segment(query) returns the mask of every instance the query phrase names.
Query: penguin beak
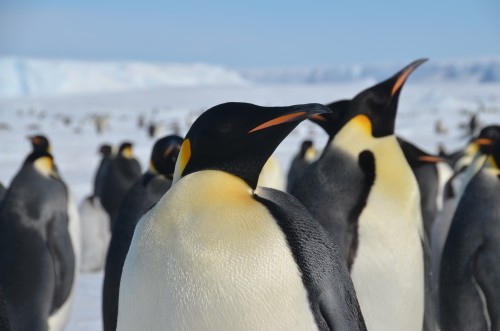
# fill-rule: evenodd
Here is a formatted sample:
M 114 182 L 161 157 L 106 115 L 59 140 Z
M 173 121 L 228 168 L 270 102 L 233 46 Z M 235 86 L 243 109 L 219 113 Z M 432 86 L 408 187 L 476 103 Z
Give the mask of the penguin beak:
M 411 73 L 422 64 L 428 60 L 429 59 L 420 59 L 413 62 L 403 69 L 398 73 L 393 77 L 395 77 L 395 81 L 391 91 L 391 96 L 394 97 L 401 88 Z
M 493 144 L 493 140 L 488 138 L 478 138 L 474 140 L 474 144 L 475 143 L 479 146 L 491 146 Z
M 280 110 L 277 116 L 255 127 L 246 133 L 251 133 L 265 129 L 273 126 L 294 121 L 299 121 L 319 115 L 325 113 L 331 113 L 331 110 L 327 107 L 323 105 L 319 104 L 306 104 L 302 105 L 298 105 L 287 107 L 280 107 Z
M 426 155 L 418 157 L 418 160 L 424 162 L 431 163 L 435 163 L 444 162 L 444 160 L 442 158 L 430 155 Z

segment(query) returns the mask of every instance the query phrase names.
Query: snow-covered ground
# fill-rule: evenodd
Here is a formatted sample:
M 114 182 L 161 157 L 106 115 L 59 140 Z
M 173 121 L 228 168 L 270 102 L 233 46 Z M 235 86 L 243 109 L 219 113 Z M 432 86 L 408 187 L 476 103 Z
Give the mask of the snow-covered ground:
M 0 182 L 8 185 L 31 148 L 26 136 L 31 134 L 42 133 L 48 136 L 52 143 L 53 153 L 61 174 L 72 190 L 78 203 L 91 191 L 93 175 L 99 160 L 97 152 L 99 144 L 106 142 L 117 144 L 124 140 L 135 142 L 135 152 L 144 169 L 147 164 L 151 147 L 154 141 L 148 137 L 146 129 L 137 126 L 139 116 L 144 116 L 146 123 L 155 122 L 160 126 L 160 136 L 170 133 L 177 129 L 182 136 L 200 112 L 216 104 L 229 101 L 240 101 L 266 105 L 285 105 L 314 102 L 324 103 L 353 96 L 369 84 L 359 82 L 322 85 L 246 85 L 160 88 L 130 92 L 44 98 L 23 97 L 19 98 L 0 98 Z M 431 152 L 435 152 L 440 143 L 450 150 L 463 147 L 467 139 L 459 125 L 468 122 L 471 113 L 478 112 L 481 124 L 500 123 L 500 83 L 481 84 L 475 83 L 413 83 L 409 82 L 403 89 L 400 100 L 400 110 L 397 122 L 397 133 Z M 80 274 L 77 285 L 76 300 L 67 330 L 101 330 L 101 297 L 102 273 L 92 274 Z M 277 155 L 285 174 L 291 158 L 304 138 L 312 138 L 320 149 L 327 139 L 322 130 L 308 122 L 303 122 L 278 148 Z M 101 134 L 97 134 L 94 123 L 96 118 L 108 119 L 109 128 Z M 434 131 L 437 120 L 441 120 L 448 133 L 438 134 Z

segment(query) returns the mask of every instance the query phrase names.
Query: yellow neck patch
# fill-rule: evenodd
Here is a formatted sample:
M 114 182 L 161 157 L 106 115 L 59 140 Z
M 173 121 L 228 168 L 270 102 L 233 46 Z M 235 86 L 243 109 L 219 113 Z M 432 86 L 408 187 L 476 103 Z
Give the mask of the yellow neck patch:
M 122 152 L 122 154 L 125 158 L 132 159 L 133 155 L 132 150 L 132 148 L 129 147 L 125 148 Z
M 312 162 L 316 157 L 316 152 L 314 148 L 313 147 L 309 147 L 306 151 L 305 156 L 304 154 L 304 159 L 307 161 Z
M 354 124 L 361 128 L 362 128 L 362 130 L 371 135 L 372 135 L 372 124 L 369 118 L 365 115 L 358 115 L 351 119 L 351 120 Z
M 181 147 L 181 149 L 178 156 L 175 168 L 173 180 L 173 183 L 177 182 L 181 177 L 188 162 L 191 156 L 191 150 L 190 143 L 189 139 L 185 139 Z
M 50 157 L 44 156 L 46 157 L 41 157 L 35 160 L 34 162 L 34 166 L 37 171 L 41 174 L 46 177 L 49 177 L 58 178 L 57 174 L 54 170 L 54 166 L 53 161 Z

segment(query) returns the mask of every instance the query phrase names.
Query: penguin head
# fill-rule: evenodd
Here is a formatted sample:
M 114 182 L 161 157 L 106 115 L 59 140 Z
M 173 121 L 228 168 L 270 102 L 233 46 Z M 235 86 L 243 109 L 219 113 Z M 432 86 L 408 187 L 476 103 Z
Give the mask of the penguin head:
M 418 66 L 427 61 L 426 59 L 421 59 L 413 62 L 388 79 L 369 88 L 361 92 L 350 100 L 343 100 L 332 103 L 328 105 L 333 113 L 315 116 L 312 120 L 323 128 L 329 135 L 331 139 L 348 123 L 353 121 L 370 132 L 373 137 L 382 137 L 394 134 L 395 122 L 399 97 L 402 87 L 409 76 Z
M 415 168 L 423 165 L 441 162 L 445 161 L 439 157 L 430 154 L 425 152 L 416 146 L 409 142 L 399 137 L 398 138 L 398 142 L 402 150 L 405 157 L 411 168 Z
M 118 154 L 128 159 L 134 158 L 133 157 L 133 144 L 129 142 L 124 142 L 120 145 L 119 149 Z
M 49 153 L 51 153 L 51 147 L 49 141 L 45 136 L 41 135 L 36 135 L 34 136 L 28 136 L 28 138 L 31 142 L 33 150 L 34 151 L 45 151 Z
M 303 120 L 313 115 L 328 112 L 328 108 L 319 104 L 309 104 L 284 107 L 263 107 L 247 103 L 240 103 L 232 102 L 218 105 L 206 111 L 193 123 L 184 140 L 177 162 L 174 177 L 174 183 L 181 178 L 198 171 L 207 170 L 217 170 L 227 172 L 243 179 L 252 189 L 256 188 L 260 172 L 267 160 L 285 137 Z
M 103 159 L 105 157 L 110 157 L 112 153 L 112 146 L 108 144 L 102 144 L 99 148 L 98 153 L 102 155 Z
M 163 175 L 169 178 L 173 177 L 175 166 L 179 152 L 183 142 L 182 138 L 176 135 L 170 135 L 160 139 L 154 144 L 150 160 L 150 168 L 153 173 L 158 173 Z
M 491 154 L 493 148 L 496 142 L 500 140 L 500 126 L 496 125 L 491 125 L 482 129 L 479 134 L 477 138 L 473 139 L 472 144 L 476 145 L 474 149 L 479 151 L 484 154 Z

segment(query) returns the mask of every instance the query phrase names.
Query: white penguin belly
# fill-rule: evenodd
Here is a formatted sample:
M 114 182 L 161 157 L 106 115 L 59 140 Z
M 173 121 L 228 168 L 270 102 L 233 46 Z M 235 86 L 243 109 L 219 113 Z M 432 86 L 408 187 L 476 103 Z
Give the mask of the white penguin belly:
M 138 224 L 124 267 L 121 283 L 119 303 L 118 330 L 318 330 L 316 325 L 299 271 L 283 233 L 265 207 L 252 198 L 249 187 L 240 179 L 228 174 L 216 171 L 204 171 L 192 174 L 180 180 Z
M 422 245 L 417 225 L 419 212 L 410 210 L 400 214 L 399 218 L 394 217 L 394 210 L 400 206 L 391 206 L 385 201 L 378 199 L 379 195 L 374 192 L 370 197 L 367 207 L 361 214 L 358 228 L 359 244 L 354 262 L 351 269 L 351 275 L 368 331 L 399 331 L 422 330 L 424 309 L 424 274 Z

